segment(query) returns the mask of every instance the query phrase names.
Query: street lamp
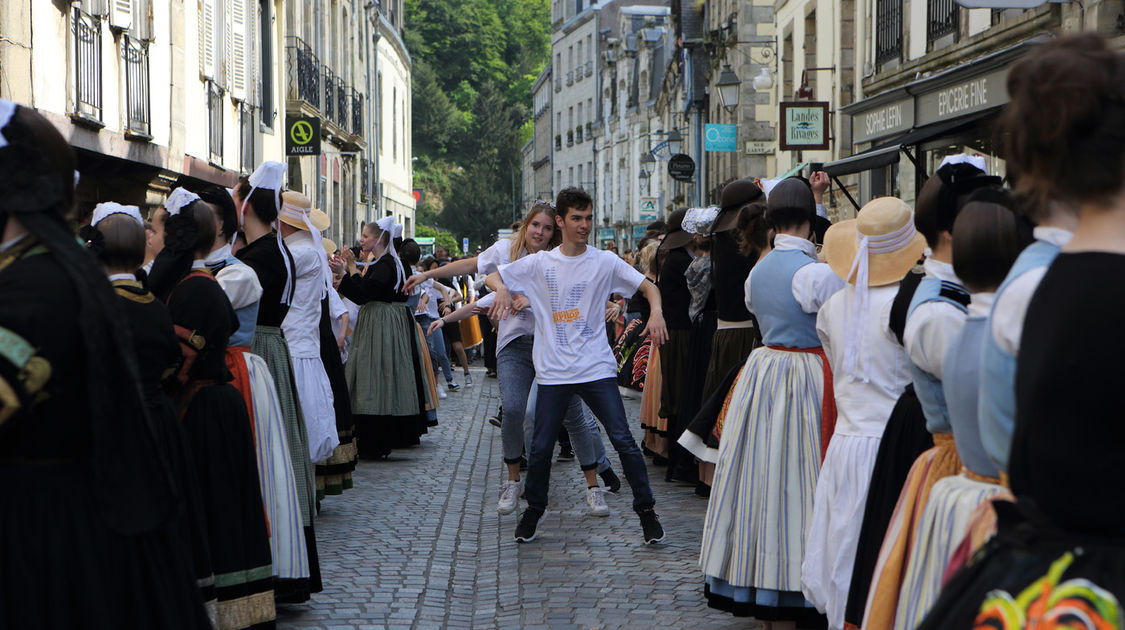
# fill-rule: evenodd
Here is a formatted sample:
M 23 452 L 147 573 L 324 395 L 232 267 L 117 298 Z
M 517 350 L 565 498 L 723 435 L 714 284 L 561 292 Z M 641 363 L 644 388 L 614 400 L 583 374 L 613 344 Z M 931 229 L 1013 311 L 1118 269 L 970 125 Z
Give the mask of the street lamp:
M 752 86 L 757 91 L 762 91 L 771 89 L 773 86 L 773 81 L 772 76 L 768 68 L 762 67 L 759 74 L 752 79 Z
M 728 112 L 734 112 L 737 108 L 739 104 L 739 89 L 741 82 L 728 63 L 725 63 L 723 68 L 715 85 L 719 92 L 719 96 L 723 106 Z
M 672 155 L 681 154 L 683 138 L 678 129 L 674 129 L 669 132 L 667 140 L 669 149 Z

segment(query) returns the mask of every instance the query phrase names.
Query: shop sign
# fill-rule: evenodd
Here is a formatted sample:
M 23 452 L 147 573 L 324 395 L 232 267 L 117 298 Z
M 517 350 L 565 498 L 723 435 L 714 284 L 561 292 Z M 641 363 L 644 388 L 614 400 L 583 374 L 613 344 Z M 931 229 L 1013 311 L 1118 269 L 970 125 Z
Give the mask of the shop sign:
M 876 139 L 905 132 L 911 129 L 914 125 L 914 99 L 906 98 L 883 105 L 875 109 L 858 114 L 853 116 L 853 143 L 869 142 Z
M 658 201 L 657 198 L 649 197 L 642 197 L 640 200 L 640 205 L 639 220 L 643 222 L 652 222 L 658 220 L 659 211 L 657 205 Z
M 780 103 L 780 118 L 782 122 L 780 149 L 785 151 L 804 150 L 825 150 L 829 148 L 829 102 L 792 101 Z
M 616 240 L 615 228 L 599 228 L 597 231 L 597 237 L 598 241 L 611 241 Z
M 704 133 L 705 145 L 705 151 L 716 152 L 737 152 L 737 125 L 731 124 L 706 124 Z
M 647 226 L 641 225 L 637 225 L 639 226 L 634 226 L 632 236 L 633 240 L 638 240 L 644 237 L 647 231 Z
M 292 117 L 286 116 L 286 130 L 285 139 L 286 155 L 293 156 L 320 155 L 321 135 L 321 119 L 314 117 Z
M 695 171 L 695 164 L 690 156 L 681 153 L 673 156 L 669 159 L 668 166 L 668 174 L 674 179 L 681 181 L 690 182 Z
M 916 125 L 922 126 L 951 119 L 981 111 L 1005 104 L 1009 99 L 1006 86 L 1009 67 L 1003 67 L 967 79 L 918 96 L 916 100 Z
M 768 155 L 774 153 L 774 143 L 770 141 L 747 141 L 745 147 L 745 153 L 752 155 Z

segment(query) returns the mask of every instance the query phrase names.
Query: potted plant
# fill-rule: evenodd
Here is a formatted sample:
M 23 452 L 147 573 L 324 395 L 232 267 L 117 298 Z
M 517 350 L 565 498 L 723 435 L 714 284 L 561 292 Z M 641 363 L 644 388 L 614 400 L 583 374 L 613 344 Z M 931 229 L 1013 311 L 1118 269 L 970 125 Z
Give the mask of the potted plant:
M 561 134 L 556 134 L 555 137 L 555 143 L 556 149 L 561 148 Z

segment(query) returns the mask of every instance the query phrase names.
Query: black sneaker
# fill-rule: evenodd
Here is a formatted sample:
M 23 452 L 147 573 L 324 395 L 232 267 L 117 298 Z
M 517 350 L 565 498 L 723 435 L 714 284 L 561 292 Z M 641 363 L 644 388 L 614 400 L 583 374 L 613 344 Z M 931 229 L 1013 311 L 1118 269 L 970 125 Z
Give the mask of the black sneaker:
M 524 510 L 521 516 L 516 528 L 514 537 L 516 541 L 524 543 L 533 541 L 536 536 L 536 532 L 537 524 L 544 513 L 529 507 Z M 657 524 L 658 529 L 660 524 Z
M 665 532 L 655 511 L 651 508 L 640 511 L 638 514 L 642 525 L 645 544 L 654 544 L 663 541 L 665 537 Z
M 564 445 L 560 447 L 560 451 L 556 462 L 569 462 L 574 461 L 575 457 L 572 447 Z
M 495 415 L 491 416 L 487 419 L 489 423 L 498 428 L 502 426 L 503 409 L 504 408 L 500 407 Z
M 447 387 L 450 392 L 455 392 L 460 390 L 461 386 L 452 381 L 447 381 Z
M 612 493 L 617 493 L 621 487 L 621 480 L 611 468 L 607 468 L 606 470 L 600 473 L 600 475 L 606 485 L 607 490 Z

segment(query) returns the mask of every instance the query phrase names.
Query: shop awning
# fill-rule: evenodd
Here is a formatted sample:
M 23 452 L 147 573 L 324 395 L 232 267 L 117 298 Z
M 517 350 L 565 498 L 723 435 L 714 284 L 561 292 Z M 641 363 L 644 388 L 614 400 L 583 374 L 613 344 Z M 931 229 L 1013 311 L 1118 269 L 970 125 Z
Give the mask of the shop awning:
M 886 166 L 898 161 L 899 157 L 900 145 L 896 145 L 872 149 L 832 162 L 825 163 L 823 169 L 829 176 L 834 177 L 865 171 Z

